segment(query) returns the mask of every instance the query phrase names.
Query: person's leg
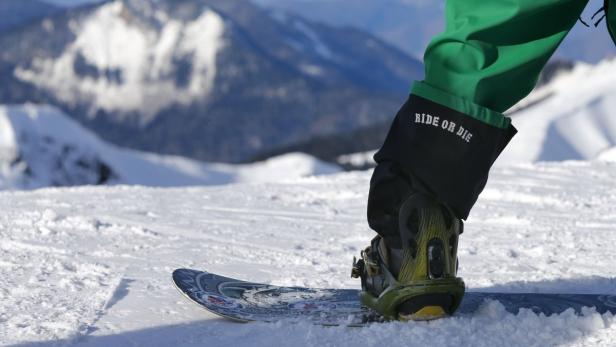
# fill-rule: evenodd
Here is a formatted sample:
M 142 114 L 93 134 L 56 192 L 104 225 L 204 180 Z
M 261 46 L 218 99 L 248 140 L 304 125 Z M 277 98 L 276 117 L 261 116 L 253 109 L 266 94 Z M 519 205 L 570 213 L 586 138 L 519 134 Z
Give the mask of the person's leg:
M 607 29 L 611 37 L 616 45 L 616 0 L 605 0 L 604 10 L 605 10 Z
M 543 67 L 577 20 L 588 0 L 517 0 L 513 1 L 459 0 L 448 0 L 446 9 L 447 25 L 444 33 L 434 38 L 426 50 L 424 58 L 426 74 L 424 83 L 445 92 L 497 112 L 503 112 L 515 104 L 532 90 Z
M 447 0 L 445 32 L 433 39 L 426 51 L 424 59 L 426 73 L 425 80 L 414 84 L 411 96 L 397 116 L 382 148 L 375 156 L 376 163 L 396 166 L 411 178 L 413 188 L 432 195 L 452 208 L 458 218 L 466 219 L 479 194 L 485 185 L 490 167 L 516 132 L 503 112 L 525 96 L 532 90 L 543 67 L 577 20 L 588 0 Z M 380 203 L 369 206 L 369 221 L 383 237 L 396 238 L 394 230 L 380 230 L 380 215 L 373 216 L 372 210 L 378 210 L 386 197 L 374 196 Z M 376 169 L 375 178 L 377 185 L 380 177 L 389 175 L 390 170 Z M 373 187 L 370 193 L 378 195 L 379 187 Z
M 588 0 L 447 0 L 447 30 L 432 41 L 426 51 L 424 59 L 426 70 L 425 80 L 414 84 L 409 98 L 397 115 L 383 146 L 374 157 L 378 164 L 371 179 L 368 206 L 368 223 L 379 235 L 362 254 L 362 259 L 354 268 L 355 275 L 361 274 L 363 291 L 362 302 L 389 317 L 431 317 L 454 312 L 464 292 L 464 284 L 457 276 L 457 240 L 462 231 L 462 219 L 466 219 L 486 183 L 491 166 L 516 132 L 509 118 L 501 114 L 530 92 L 538 78 L 540 71 L 581 14 Z

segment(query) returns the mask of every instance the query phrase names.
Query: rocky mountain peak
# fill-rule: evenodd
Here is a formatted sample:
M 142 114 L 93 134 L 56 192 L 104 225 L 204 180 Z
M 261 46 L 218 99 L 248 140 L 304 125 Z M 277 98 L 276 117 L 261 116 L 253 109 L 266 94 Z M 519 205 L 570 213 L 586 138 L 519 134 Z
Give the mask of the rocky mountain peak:
M 310 21 L 296 15 L 273 13 L 243 0 L 114 0 L 95 5 L 71 10 L 61 15 L 46 18 L 23 29 L 0 36 L 0 83 L 7 88 L 0 89 L 0 103 L 36 102 L 56 105 L 106 139 L 121 145 L 149 151 L 184 155 L 208 161 L 245 161 L 266 150 L 311 138 L 316 134 L 344 132 L 392 117 L 407 92 L 411 80 L 421 77 L 422 65 L 414 59 L 368 34 L 349 28 L 336 28 Z

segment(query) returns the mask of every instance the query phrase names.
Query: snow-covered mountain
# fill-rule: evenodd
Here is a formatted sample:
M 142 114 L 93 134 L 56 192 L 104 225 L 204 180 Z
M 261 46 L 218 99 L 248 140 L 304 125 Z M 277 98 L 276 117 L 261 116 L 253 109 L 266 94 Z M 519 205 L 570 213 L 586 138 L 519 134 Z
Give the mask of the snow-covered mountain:
M 518 162 L 551 161 L 589 159 L 598 157 L 603 152 L 616 146 L 616 118 L 614 112 L 616 105 L 616 60 L 606 60 L 597 65 L 578 64 L 571 72 L 563 73 L 552 82 L 535 91 L 521 103 L 522 109 L 512 114 L 512 121 L 519 131 L 497 162 L 503 164 Z
M 418 58 L 422 57 L 425 47 L 431 38 L 440 32 L 444 26 L 444 1 L 408 0 L 356 0 L 352 1 L 342 0 L 251 0 L 254 2 L 275 10 L 281 10 L 301 14 L 311 19 L 339 26 L 351 26 L 366 30 L 399 47 Z
M 165 156 L 125 149 L 106 143 L 55 108 L 47 106 L 22 105 L 24 106 L 0 106 L 0 189 L 28 189 L 52 186 L 64 186 L 110 184 L 132 184 L 152 186 L 214 185 L 235 182 L 262 182 L 292 179 L 298 177 L 339 172 L 340 168 L 319 161 L 307 155 L 294 153 L 270 159 L 264 162 L 242 165 L 218 164 L 207 164 L 180 157 Z
M 258 153 L 310 138 L 317 134 L 344 132 L 392 117 L 407 91 L 410 81 L 422 75 L 422 64 L 401 51 L 366 33 L 351 28 L 335 28 L 307 20 L 295 15 L 272 14 L 245 0 L 116 0 L 67 11 L 0 37 L 0 103 L 44 103 L 56 105 L 111 142 L 154 152 L 185 155 L 209 161 L 246 161 Z

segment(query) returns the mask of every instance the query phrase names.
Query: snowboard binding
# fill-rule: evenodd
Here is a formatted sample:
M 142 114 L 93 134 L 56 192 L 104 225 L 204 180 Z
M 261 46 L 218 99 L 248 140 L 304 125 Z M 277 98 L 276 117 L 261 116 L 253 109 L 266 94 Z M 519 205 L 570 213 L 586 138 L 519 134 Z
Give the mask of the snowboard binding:
M 401 206 L 398 213 L 398 227 L 401 243 L 399 248 L 390 248 L 381 236 L 377 236 L 366 249 L 361 252 L 361 260 L 354 259 L 352 277 L 361 279 L 362 289 L 360 296 L 362 304 L 374 310 L 388 320 L 433 320 L 453 314 L 459 306 L 465 291 L 465 285 L 461 278 L 456 277 L 457 269 L 457 255 L 458 237 L 463 231 L 463 223 L 444 205 L 425 195 L 414 193 Z

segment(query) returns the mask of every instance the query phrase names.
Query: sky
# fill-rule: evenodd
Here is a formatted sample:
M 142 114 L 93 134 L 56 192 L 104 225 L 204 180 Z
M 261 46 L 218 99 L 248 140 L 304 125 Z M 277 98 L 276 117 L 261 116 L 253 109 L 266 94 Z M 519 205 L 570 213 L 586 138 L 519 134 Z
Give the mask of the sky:
M 67 6 L 81 5 L 83 4 L 97 2 L 103 0 L 43 0 L 46 2 L 58 5 Z
M 396 13 L 387 13 L 370 6 L 363 6 L 363 10 L 355 9 L 347 11 L 344 15 L 339 15 L 340 6 L 328 7 L 324 8 L 320 11 L 313 9 L 312 13 L 305 13 L 306 7 L 289 6 L 293 4 L 310 3 L 320 4 L 335 3 L 352 6 L 362 4 L 372 4 L 386 0 L 255 0 L 260 4 L 275 5 L 279 7 L 298 11 L 309 18 L 331 24 L 340 23 L 347 25 L 355 26 L 368 31 L 403 49 L 407 52 L 420 58 L 430 38 L 435 34 L 439 32 L 444 24 L 435 17 L 437 20 L 419 23 L 417 17 L 413 23 L 409 23 L 405 17 L 401 17 Z M 578 23 L 566 40 L 556 53 L 556 57 L 563 59 L 576 61 L 580 60 L 595 63 L 600 60 L 615 55 L 614 46 L 604 24 L 598 29 L 585 27 Z M 103 1 L 104 0 L 42 0 L 51 3 L 66 6 L 74 6 Z M 588 22 L 594 12 L 603 5 L 603 0 L 590 0 L 583 16 Z M 388 0 L 396 3 L 431 4 L 435 1 L 445 4 L 445 0 Z M 433 16 L 442 16 L 442 13 L 431 12 Z M 416 24 L 426 29 L 417 31 Z M 410 34 L 415 39 L 409 40 Z M 366 9 L 371 12 L 366 13 Z

